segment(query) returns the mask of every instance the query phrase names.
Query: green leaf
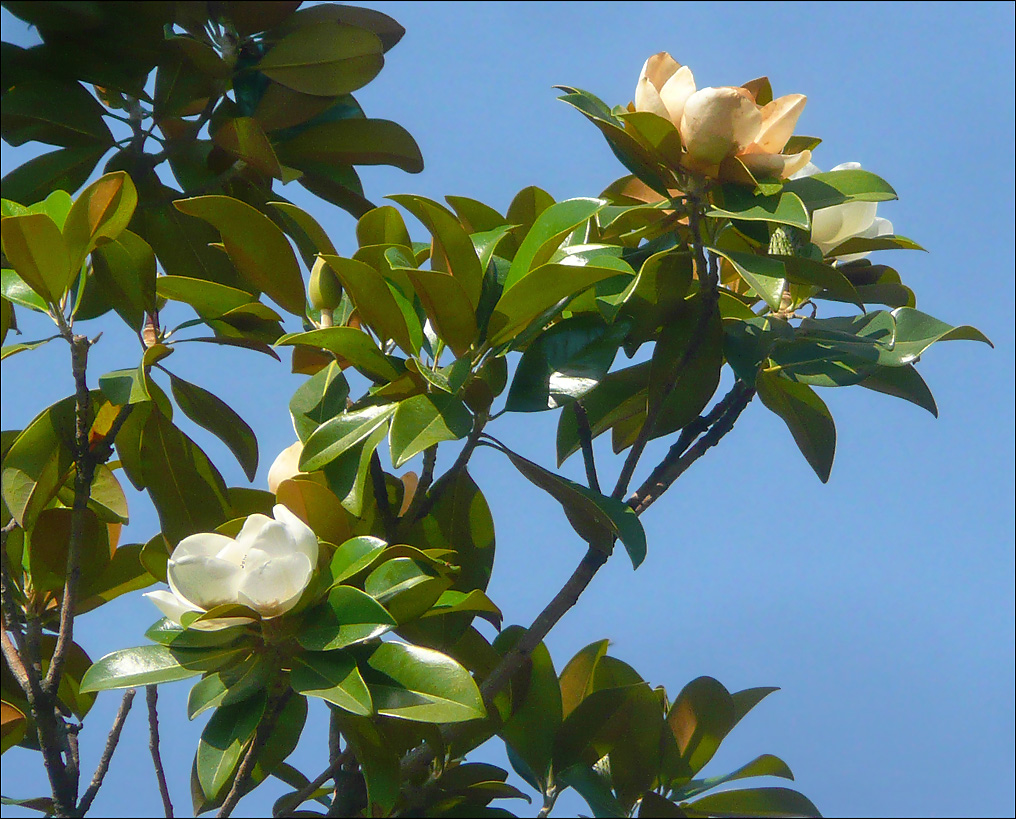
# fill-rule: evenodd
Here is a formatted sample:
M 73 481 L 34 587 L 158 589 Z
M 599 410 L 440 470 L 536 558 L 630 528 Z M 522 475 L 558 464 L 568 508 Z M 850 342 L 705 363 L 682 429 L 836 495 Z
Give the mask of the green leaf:
M 204 648 L 224 646 L 235 643 L 248 634 L 244 626 L 236 626 L 208 631 L 204 630 L 188 629 L 164 617 L 152 625 L 145 633 L 146 637 L 156 643 L 172 648 Z
M 541 642 L 509 683 L 510 712 L 503 716 L 504 722 L 499 734 L 537 778 L 541 790 L 545 790 L 550 783 L 555 737 L 563 721 L 562 696 L 552 659 L 545 645 Z M 526 632 L 523 628 L 515 626 L 503 631 L 494 642 L 494 647 L 503 657 Z
M 478 688 L 467 670 L 450 657 L 435 650 L 392 641 L 381 644 L 373 653 L 368 661 L 372 673 L 367 679 L 377 713 L 383 715 L 417 722 L 434 723 L 452 723 L 484 718 L 486 713 Z
M 352 298 L 362 319 L 373 328 L 383 340 L 392 339 L 411 356 L 417 352 L 412 342 L 405 318 L 387 281 L 376 269 L 360 261 L 329 255 L 321 256 L 336 274 Z
M 588 645 L 575 654 L 566 665 L 560 676 L 563 716 L 567 717 L 584 698 L 594 690 L 595 672 L 600 662 L 605 656 L 609 644 L 609 640 L 600 640 Z
M 241 702 L 219 707 L 212 716 L 202 732 L 195 759 L 195 769 L 199 785 L 206 799 L 213 802 L 218 801 L 231 784 L 238 768 L 246 746 L 253 740 L 257 727 L 264 713 L 266 700 L 263 693 Z
M 388 428 L 384 424 L 373 431 L 364 441 L 351 447 L 345 452 L 322 468 L 330 489 L 339 498 L 343 507 L 353 516 L 361 516 L 368 497 L 366 486 L 370 463 L 375 451 L 387 434 Z
M 258 463 L 258 447 L 256 437 L 251 427 L 227 404 L 209 391 L 169 373 L 173 395 L 178 405 L 187 417 L 223 441 L 237 459 L 249 480 L 253 483 Z
M 786 269 L 781 259 L 737 251 L 729 251 L 711 247 L 710 250 L 726 259 L 738 274 L 767 304 L 774 311 L 778 311 L 785 284 Z
M 598 264 L 582 266 L 559 263 L 546 264 L 530 272 L 515 286 L 504 291 L 496 305 L 488 326 L 488 340 L 491 345 L 501 344 L 514 338 L 534 320 L 556 307 L 560 303 L 602 280 L 617 276 L 622 270 L 598 265 L 603 261 L 598 259 Z
M 337 254 L 334 246 L 324 229 L 315 218 L 302 209 L 288 202 L 282 201 L 274 201 L 268 203 L 296 225 L 312 242 L 317 253 Z
M 58 335 L 38 341 L 12 344 L 3 346 L 0 355 L 0 361 L 21 352 L 34 350 L 59 337 Z
M 364 588 L 367 593 L 381 602 L 400 625 L 415 620 L 431 609 L 451 584 L 447 578 L 438 575 L 432 567 L 411 557 L 393 556 L 374 569 L 364 581 Z
M 704 676 L 692 681 L 684 687 L 667 714 L 667 722 L 676 742 L 680 757 L 679 765 L 666 772 L 670 778 L 689 779 L 707 764 L 731 729 L 735 726 L 739 718 L 734 700 L 724 686 L 713 678 Z
M 669 800 L 650 790 L 641 797 L 638 816 L 642 819 L 642 817 L 654 817 L 654 819 L 663 819 L 663 817 L 684 817 L 686 814 L 675 804 Z
M 127 228 L 138 202 L 138 192 L 131 178 L 123 170 L 104 175 L 84 189 L 76 198 L 61 231 L 68 249 L 71 271 L 76 274 L 87 256 L 99 243 L 115 239 Z
M 251 293 L 211 281 L 180 276 L 168 275 L 156 278 L 156 292 L 160 297 L 188 303 L 200 314 L 205 317 L 219 317 L 235 309 L 254 302 L 255 298 Z
M 234 666 L 206 675 L 192 687 L 188 696 L 187 709 L 189 719 L 193 719 L 206 710 L 245 701 L 256 693 L 265 690 L 271 681 L 273 670 L 263 658 L 255 655 Z
M 589 766 L 578 764 L 564 770 L 557 775 L 561 782 L 577 791 L 587 803 L 594 817 L 609 817 L 614 818 L 627 816 L 626 812 L 615 798 L 608 779 Z
M 147 242 L 132 232 L 125 230 L 115 239 L 107 242 L 96 248 L 92 255 L 92 270 L 96 284 L 105 294 L 116 311 L 133 330 L 140 331 L 144 324 L 146 313 L 154 313 L 156 309 L 156 259 L 154 251 Z
M 284 164 L 298 166 L 306 161 L 325 163 L 331 165 L 390 165 L 410 173 L 420 173 L 423 169 L 423 159 L 417 144 L 409 132 L 395 122 L 381 119 L 345 119 L 312 126 L 290 140 L 277 146 L 279 157 Z
M 583 396 L 597 385 L 610 368 L 627 329 L 626 323 L 608 325 L 597 315 L 585 314 L 562 320 L 536 338 L 526 349 L 519 363 L 507 398 L 506 407 L 509 411 L 530 412 L 556 408 Z
M 393 416 L 389 436 L 392 457 L 395 468 L 399 468 L 417 454 L 439 442 L 463 439 L 468 435 L 472 425 L 472 417 L 460 398 L 444 393 L 436 393 L 414 396 L 399 403 Z
M 496 229 L 508 225 L 508 220 L 493 208 L 477 200 L 467 197 L 449 195 L 444 198 L 454 210 L 461 223 L 470 234 L 474 234 L 492 232 Z
M 938 409 L 930 389 L 912 363 L 901 367 L 877 367 L 859 384 L 863 387 L 908 401 L 926 410 L 938 418 Z
M 81 692 L 91 692 L 165 683 L 188 678 L 209 671 L 216 670 L 242 658 L 247 649 L 230 646 L 221 646 L 205 648 L 172 648 L 157 644 L 119 650 L 106 655 L 94 664 L 81 679 Z
M 648 111 L 618 112 L 617 116 L 624 124 L 626 131 L 642 143 L 665 165 L 676 168 L 682 164 L 682 147 L 680 133 L 670 119 Z
M 337 548 L 330 564 L 330 570 L 334 583 L 338 584 L 348 580 L 373 565 L 376 559 L 386 547 L 386 543 L 378 538 L 367 536 L 359 536 L 346 541 Z
M 326 21 L 297 28 L 273 46 L 257 66 L 258 70 L 276 82 L 303 93 L 325 96 L 337 96 L 355 91 L 370 82 L 380 71 L 384 63 L 382 43 L 377 35 L 362 28 Z
M 304 315 L 305 299 L 303 280 L 297 260 L 284 234 L 267 216 L 245 203 L 227 196 L 210 195 L 178 200 L 173 205 L 181 212 L 209 222 L 220 232 L 225 249 L 241 275 L 255 287 L 267 294 L 287 311 L 299 316 Z
M 516 253 L 504 285 L 508 291 L 532 271 L 547 263 L 566 237 L 606 206 L 606 202 L 598 199 L 583 199 L 579 198 L 556 203 L 544 210 L 536 219 Z
M 408 248 L 412 247 L 412 241 L 404 221 L 397 209 L 391 206 L 381 206 L 371 210 L 360 218 L 357 223 L 356 230 L 357 239 L 360 247 L 388 245 L 396 245 Z
M 302 654 L 294 658 L 290 679 L 290 683 L 294 690 L 308 696 L 314 696 L 327 701 L 352 714 L 366 716 L 373 712 L 373 705 L 369 691 L 352 657 L 342 652 L 330 652 L 318 654 Z
M 339 714 L 339 724 L 343 735 L 353 750 L 361 767 L 366 786 L 368 806 L 372 816 L 383 816 L 390 814 L 398 801 L 400 792 L 400 757 L 370 719 L 365 717 L 357 717 L 347 714 Z
M 300 646 L 311 651 L 330 651 L 377 638 L 396 626 L 397 622 L 386 609 L 368 594 L 351 586 L 338 585 L 332 588 L 324 602 L 308 611 L 296 640 Z
M 215 467 L 195 444 L 158 411 L 152 411 L 145 422 L 140 444 L 140 461 L 143 465 L 143 479 L 158 513 L 163 534 L 174 544 L 191 533 L 212 531 L 225 520 L 230 506 L 225 494 L 225 484 Z
M 17 202 L 38 202 L 56 190 L 74 192 L 85 183 L 107 150 L 105 145 L 64 148 L 37 156 L 18 166 L 5 175 L 0 183 L 5 196 Z
M 593 547 L 609 553 L 615 538 L 622 540 L 635 569 L 641 564 L 646 554 L 646 536 L 638 517 L 632 509 L 622 501 L 607 497 L 551 472 L 506 448 L 498 447 L 529 481 L 556 499 L 562 506 L 569 521 L 580 537 Z
M 727 791 L 703 797 L 693 802 L 680 806 L 691 816 L 782 817 L 786 816 L 809 817 L 817 817 L 822 816 L 813 803 L 797 791 L 780 787 L 768 787 Z
M 337 362 L 332 362 L 309 379 L 297 389 L 290 401 L 289 406 L 294 426 L 301 441 L 305 441 L 320 425 L 344 412 L 349 391 L 349 386 Z
M 741 779 L 759 776 L 774 776 L 794 780 L 793 773 L 784 761 L 774 755 L 763 754 L 743 766 L 728 774 L 701 780 L 695 780 L 680 788 L 680 798 L 687 799 L 723 784 Z
M 907 237 L 896 235 L 883 235 L 871 238 L 856 236 L 848 239 L 825 254 L 829 257 L 843 256 L 856 253 L 866 253 L 871 251 L 900 249 L 915 250 L 926 250 L 922 246 Z
M 406 272 L 439 338 L 445 342 L 457 356 L 462 356 L 472 347 L 477 335 L 475 309 L 460 281 L 453 276 L 439 271 L 410 269 L 406 268 Z
M 875 202 L 898 199 L 896 192 L 885 180 L 870 172 L 859 169 L 845 169 L 821 173 L 788 181 L 784 185 L 784 191 L 796 194 L 805 204 L 810 212 L 852 201 L 862 201 Z
M 235 117 L 228 120 L 215 130 L 212 139 L 217 147 L 247 164 L 253 169 L 269 177 L 282 178 L 283 172 L 272 145 L 259 122 L 252 117 Z
M 48 308 L 46 300 L 34 290 L 10 268 L 3 268 L 1 273 L 2 279 L 2 296 L 11 302 L 39 312 L 46 312 Z
M 443 271 L 452 275 L 462 287 L 474 310 L 479 303 L 484 273 L 471 238 L 455 216 L 437 202 L 413 195 L 393 195 L 388 197 L 399 204 L 419 219 L 433 236 L 432 269 Z
M 760 221 L 779 224 L 788 224 L 806 231 L 810 228 L 810 220 L 808 212 L 801 198 L 793 192 L 785 190 L 778 194 L 768 196 L 754 195 L 750 189 L 743 185 L 725 184 L 722 188 L 722 205 L 714 205 L 705 216 L 723 217 L 747 221 Z
M 364 441 L 374 432 L 386 424 L 396 412 L 398 405 L 379 405 L 352 412 L 345 413 L 321 425 L 306 441 L 301 455 L 300 466 L 301 471 L 312 472 L 326 466 L 355 445 Z
M 892 311 L 896 326 L 895 344 L 889 349 L 880 349 L 879 360 L 880 365 L 900 367 L 917 360 L 927 348 L 938 341 L 957 340 L 966 340 L 979 341 L 994 347 L 989 339 L 977 329 L 968 325 L 954 327 L 916 309 L 903 307 Z
M 285 334 L 275 342 L 276 346 L 302 345 L 324 349 L 339 357 L 372 380 L 387 382 L 399 378 L 400 372 L 384 354 L 370 336 L 363 331 L 352 327 L 330 327 L 302 333 Z
M 835 452 L 836 435 L 834 422 L 826 405 L 809 386 L 792 381 L 774 372 L 760 371 L 755 383 L 760 398 L 765 406 L 783 419 L 802 453 L 823 483 L 828 482 Z
M 78 83 L 39 78 L 33 81 L 19 83 L 4 94 L 3 106 L 0 127 L 4 140 L 14 147 L 32 140 L 61 146 L 112 146 L 114 139 L 103 118 L 104 110 L 101 104 Z
M 0 233 L 5 254 L 19 277 L 47 302 L 55 303 L 63 296 L 78 270 L 71 268 L 68 249 L 59 229 L 51 217 L 43 213 L 30 213 L 22 215 L 4 217 L 0 222 Z

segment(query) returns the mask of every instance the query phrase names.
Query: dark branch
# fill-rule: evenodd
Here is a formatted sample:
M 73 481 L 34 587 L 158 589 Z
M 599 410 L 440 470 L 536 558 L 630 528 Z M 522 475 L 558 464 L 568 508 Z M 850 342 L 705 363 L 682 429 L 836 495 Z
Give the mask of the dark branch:
M 587 414 L 580 399 L 574 402 L 574 410 L 583 459 L 589 488 L 598 493 L 601 491 L 596 468 L 592 440 L 592 434 Z
M 377 508 L 382 521 L 386 541 L 390 543 L 395 541 L 397 534 L 397 521 L 389 499 L 385 474 L 376 450 L 371 456 L 369 468 Z
M 77 808 L 76 815 L 84 816 L 91 806 L 102 784 L 119 741 L 124 724 L 132 705 L 136 692 L 133 688 L 125 691 L 121 704 L 107 739 L 106 745 L 89 787 L 83 796 Z
M 149 728 L 149 746 L 158 783 L 160 795 L 163 803 L 165 818 L 172 819 L 173 815 L 173 808 L 161 757 L 160 746 L 158 714 L 158 693 L 156 685 L 147 685 L 146 694 Z

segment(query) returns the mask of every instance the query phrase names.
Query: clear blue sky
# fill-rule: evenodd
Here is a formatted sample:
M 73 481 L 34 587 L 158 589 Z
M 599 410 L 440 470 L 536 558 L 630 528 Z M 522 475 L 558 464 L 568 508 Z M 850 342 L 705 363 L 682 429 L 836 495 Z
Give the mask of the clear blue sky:
M 696 465 L 646 517 L 650 556 L 636 574 L 623 557 L 613 560 L 548 640 L 558 668 L 583 644 L 609 636 L 614 654 L 675 695 L 685 682 L 705 673 L 734 689 L 763 684 L 783 687 L 735 730 L 707 772 L 723 773 L 766 751 L 788 761 L 802 789 L 828 816 L 1012 816 L 1014 809 L 1014 639 L 1013 4 L 366 3 L 397 17 L 409 31 L 376 81 L 357 95 L 370 116 L 394 119 L 409 128 L 422 147 L 427 169 L 418 177 L 383 168 L 363 172 L 368 194 L 473 195 L 503 210 L 517 189 L 537 183 L 559 198 L 594 195 L 623 172 L 594 127 L 555 98 L 554 83 L 577 84 L 613 104 L 629 101 L 644 58 L 662 49 L 692 67 L 700 85 L 734 85 L 767 73 L 778 93 L 801 92 L 810 98 L 797 130 L 825 138 L 813 160 L 824 168 L 852 159 L 890 180 L 901 196 L 878 211 L 931 252 L 884 254 L 918 293 L 918 307 L 954 324 L 973 322 L 997 347 L 955 342 L 934 347 L 919 365 L 939 401 L 939 420 L 910 405 L 862 390 L 823 391 L 838 423 L 839 449 L 829 485 L 819 484 L 780 421 L 755 402 L 720 447 Z M 491 593 L 510 622 L 528 624 L 573 568 L 582 551 L 556 504 L 520 478 L 498 454 L 484 449 L 474 459 L 473 475 L 487 494 L 498 526 L 498 558 Z M 262 442 L 261 486 L 273 456 L 293 440 L 286 404 L 301 378 L 250 354 L 179 352 L 173 361 L 182 375 L 212 388 L 242 412 Z M 156 814 L 159 809 L 141 709 L 137 709 L 95 809 L 98 815 Z M 55 345 L 4 362 L 3 428 L 20 427 L 40 409 L 71 391 L 70 377 L 39 378 L 56 365 L 67 373 L 65 348 Z M 189 813 L 188 771 L 201 725 L 185 720 L 186 683 L 162 688 L 164 743 L 178 813 Z M 82 618 L 80 635 L 93 657 L 137 643 L 157 612 L 134 597 Z M 548 415 L 501 418 L 498 437 L 527 456 L 552 466 L 555 417 Z M 4 757 L 3 795 L 25 797 L 46 793 L 38 757 L 16 749 Z M 103 694 L 83 736 L 88 776 L 119 698 Z M 341 251 L 354 247 L 352 217 L 285 189 L 326 223 Z M 111 333 L 95 350 L 95 374 L 135 363 L 134 348 Z M 324 725 L 315 724 L 292 761 L 311 777 L 324 767 Z M 154 513 L 136 500 L 128 538 L 145 541 L 155 528 Z M 197 434 L 233 484 L 244 479 L 224 447 Z M 4 11 L 3 38 L 24 43 L 30 35 Z M 3 145 L 4 174 L 31 154 Z M 565 797 L 555 816 L 586 809 L 580 799 Z M 267 809 L 262 795 L 240 807 L 250 816 Z M 29 339 L 47 331 L 25 320 Z M 616 474 L 607 448 L 600 468 Z

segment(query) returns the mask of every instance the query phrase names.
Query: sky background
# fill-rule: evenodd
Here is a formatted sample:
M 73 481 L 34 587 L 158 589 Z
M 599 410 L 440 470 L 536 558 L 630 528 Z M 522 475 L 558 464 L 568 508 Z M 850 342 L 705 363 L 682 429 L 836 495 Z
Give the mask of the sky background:
M 733 690 L 760 685 L 781 686 L 732 733 L 705 773 L 724 773 L 765 752 L 778 754 L 794 769 L 798 787 L 828 816 L 1011 816 L 1014 811 L 1014 640 L 1013 3 L 957 4 L 365 3 L 397 18 L 409 30 L 376 80 L 356 94 L 369 116 L 397 120 L 416 136 L 427 166 L 419 176 L 373 167 L 362 172 L 367 194 L 471 195 L 503 211 L 518 188 L 537 183 L 559 199 L 595 195 L 624 172 L 595 128 L 556 97 L 553 84 L 575 84 L 614 104 L 630 101 L 644 59 L 662 49 L 692 67 L 699 85 L 735 85 L 767 73 L 777 94 L 800 92 L 809 98 L 797 132 L 824 138 L 813 159 L 822 168 L 853 160 L 888 179 L 901 196 L 878 211 L 930 251 L 881 253 L 917 292 L 919 308 L 953 324 L 975 323 L 996 347 L 954 341 L 933 347 L 919 365 L 941 409 L 938 421 L 915 406 L 864 390 L 823 390 L 837 423 L 840 443 L 829 485 L 817 481 L 780 420 L 753 401 L 731 434 L 644 516 L 650 556 L 635 574 L 623 554 L 611 561 L 547 641 L 559 671 L 576 650 L 597 639 L 611 638 L 611 652 L 674 695 L 691 679 L 707 673 Z M 499 554 L 490 591 L 509 623 L 528 624 L 569 575 L 583 550 L 556 503 L 520 477 L 500 454 L 481 448 L 470 469 L 493 507 Z M 302 379 L 269 359 L 243 352 L 179 348 L 173 371 L 220 394 L 253 425 L 262 447 L 259 488 L 276 453 L 293 441 L 287 402 Z M 66 348 L 56 344 L 3 362 L 2 428 L 20 428 L 39 411 L 72 391 Z M 94 810 L 97 815 L 154 815 L 161 812 L 148 753 L 143 698 L 139 699 Z M 203 720 L 186 721 L 186 682 L 160 687 L 165 756 L 178 815 L 190 813 L 189 768 Z M 82 617 L 76 633 L 93 658 L 139 643 L 158 612 L 137 595 Z M 525 456 L 553 467 L 556 413 L 501 417 L 490 431 Z M 48 793 L 38 755 L 15 749 L 3 757 L 3 795 L 27 798 Z M 281 191 L 321 219 L 342 253 L 355 249 L 353 218 L 292 186 Z M 84 775 L 90 776 L 120 698 L 101 694 L 82 739 Z M 317 709 L 291 762 L 312 778 L 325 766 L 325 716 Z M 108 333 L 94 350 L 91 377 L 137 363 L 129 334 Z M 132 522 L 123 542 L 148 540 L 158 522 L 143 498 L 132 496 Z M 194 432 L 232 485 L 245 483 L 237 463 L 217 440 Z M 266 786 L 242 804 L 238 814 L 261 815 L 283 789 Z M 4 10 L 3 39 L 27 45 L 34 36 Z M 604 436 L 597 446 L 601 473 L 612 481 L 619 467 Z M 4 175 L 38 150 L 2 146 Z M 561 799 L 554 816 L 588 810 L 572 792 Z M 28 340 L 51 332 L 18 310 Z M 641 479 L 668 444 L 650 445 Z M 577 479 L 582 464 L 572 457 L 562 471 Z M 505 765 L 502 752 L 486 747 L 480 756 Z M 525 816 L 537 808 L 502 803 Z

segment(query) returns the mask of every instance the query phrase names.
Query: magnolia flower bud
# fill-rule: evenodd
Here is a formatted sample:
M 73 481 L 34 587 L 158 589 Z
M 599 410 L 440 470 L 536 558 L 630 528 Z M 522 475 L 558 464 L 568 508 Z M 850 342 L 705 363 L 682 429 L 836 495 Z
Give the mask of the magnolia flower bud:
M 342 287 L 335 273 L 322 258 L 317 258 L 311 272 L 308 289 L 308 299 L 312 307 L 318 310 L 334 310 L 339 306 L 342 295 Z
M 277 457 L 270 468 L 267 478 L 269 489 L 273 494 L 277 493 L 279 485 L 284 481 L 305 473 L 298 468 L 303 446 L 302 442 L 298 441 L 282 451 Z
M 267 619 L 283 614 L 294 607 L 312 578 L 318 560 L 318 541 L 313 531 L 283 505 L 276 505 L 273 510 L 274 520 L 262 514 L 250 515 L 236 539 L 217 533 L 200 533 L 184 538 L 176 547 L 167 565 L 167 572 L 170 591 L 156 591 L 145 594 L 171 621 L 180 623 L 183 615 L 190 612 L 203 612 L 224 604 L 244 605 Z M 205 630 L 216 630 L 250 620 L 241 616 L 200 621 L 191 627 Z

